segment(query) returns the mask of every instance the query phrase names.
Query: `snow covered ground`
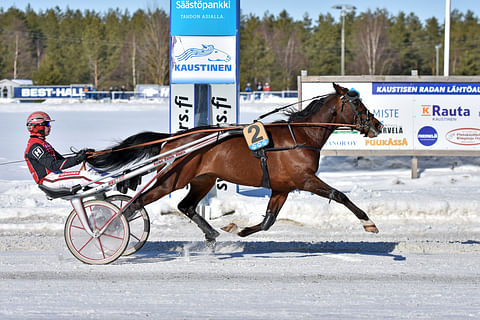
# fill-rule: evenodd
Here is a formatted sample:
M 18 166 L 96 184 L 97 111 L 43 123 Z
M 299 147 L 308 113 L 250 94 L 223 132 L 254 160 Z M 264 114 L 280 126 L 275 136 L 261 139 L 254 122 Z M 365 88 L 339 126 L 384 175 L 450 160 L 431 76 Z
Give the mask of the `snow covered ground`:
M 72 207 L 66 200 L 49 201 L 33 182 L 23 162 L 0 166 L 0 319 L 7 319 L 254 319 L 390 319 L 480 319 L 480 160 L 473 158 L 438 157 L 419 158 L 420 179 L 410 180 L 410 159 L 383 157 L 362 158 L 346 157 L 322 157 L 319 175 L 326 182 L 342 191 L 369 215 L 380 230 L 380 234 L 366 234 L 353 214 L 341 205 L 301 192 L 292 193 L 280 213 L 278 222 L 269 230 L 243 239 L 224 232 L 218 239 L 216 252 L 212 254 L 203 249 L 203 236 L 197 227 L 175 211 L 182 190 L 147 207 L 152 221 L 152 230 L 148 243 L 137 253 L 105 266 L 89 266 L 77 261 L 66 247 L 63 237 L 63 225 Z M 55 120 L 49 140 L 60 153 L 69 153 L 70 146 L 104 148 L 125 137 L 144 130 L 168 132 L 168 106 L 164 103 L 136 104 L 127 103 L 103 104 L 8 103 L 0 105 L 1 133 L 0 138 L 0 164 L 22 159 L 27 139 L 25 120 L 30 112 L 41 109 L 48 112 Z M 268 198 L 238 195 L 226 199 L 211 199 L 212 225 L 219 228 L 231 222 L 244 226 L 260 223 Z M 284 104 L 278 102 L 267 104 L 241 104 L 240 122 L 249 123 L 260 114 Z

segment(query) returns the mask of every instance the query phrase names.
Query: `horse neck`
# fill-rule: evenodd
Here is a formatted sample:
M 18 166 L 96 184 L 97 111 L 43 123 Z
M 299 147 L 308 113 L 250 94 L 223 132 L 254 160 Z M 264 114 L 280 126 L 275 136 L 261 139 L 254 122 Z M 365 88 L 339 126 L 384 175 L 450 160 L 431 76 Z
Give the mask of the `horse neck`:
M 317 148 L 321 149 L 337 126 L 333 125 L 327 125 L 330 123 L 336 123 L 338 111 L 331 113 L 332 106 L 325 104 L 320 110 L 310 117 L 304 121 L 314 124 L 319 124 L 311 127 L 301 127 L 305 134 L 308 138 L 308 144 Z

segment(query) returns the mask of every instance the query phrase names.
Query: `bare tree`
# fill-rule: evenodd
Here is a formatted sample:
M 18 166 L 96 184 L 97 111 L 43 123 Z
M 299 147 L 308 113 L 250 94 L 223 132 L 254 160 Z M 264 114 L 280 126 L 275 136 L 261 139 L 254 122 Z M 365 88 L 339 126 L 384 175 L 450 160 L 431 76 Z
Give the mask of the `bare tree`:
M 141 60 L 144 71 L 146 73 L 145 80 L 150 81 L 156 84 L 164 85 L 168 81 L 169 63 L 169 18 L 164 11 L 157 9 L 154 11 L 149 10 L 147 14 L 149 18 L 143 34 L 143 38 L 139 41 L 138 48 L 138 55 Z
M 384 74 L 386 70 L 389 54 L 389 49 L 386 32 L 388 25 L 388 19 L 385 12 L 378 10 L 373 13 L 370 10 L 365 13 L 361 14 L 359 18 L 356 22 L 355 35 L 355 42 L 357 49 L 355 55 L 356 65 L 362 73 L 366 73 L 370 75 L 380 74 Z
M 94 76 L 93 83 L 94 81 L 94 87 L 98 88 L 99 83 L 100 79 L 104 72 L 99 68 L 99 64 L 101 64 L 102 55 L 105 49 L 103 38 L 103 26 L 100 19 L 98 15 L 94 14 L 90 16 L 87 15 L 87 24 L 84 29 L 82 37 L 83 45 L 87 59 L 89 64 L 92 69 Z
M 132 85 L 135 90 L 135 88 L 137 83 L 136 72 L 136 40 L 134 32 L 132 35 L 132 56 L 131 60 L 132 70 Z
M 300 68 L 305 65 L 305 59 L 302 50 L 302 44 L 299 29 L 299 24 L 294 22 L 292 18 L 285 12 L 281 12 L 277 21 L 273 21 L 273 17 L 264 17 L 262 24 L 262 32 L 268 47 L 272 51 L 279 66 L 283 74 L 283 88 L 288 88 L 292 85 L 295 86 L 295 76 Z
M 4 29 L 0 36 L 0 41 L 5 49 L 3 58 L 7 63 L 8 77 L 17 78 L 28 78 L 32 71 L 34 71 L 33 64 L 34 66 L 32 55 L 33 51 L 27 28 L 25 22 L 15 17 L 10 22 Z

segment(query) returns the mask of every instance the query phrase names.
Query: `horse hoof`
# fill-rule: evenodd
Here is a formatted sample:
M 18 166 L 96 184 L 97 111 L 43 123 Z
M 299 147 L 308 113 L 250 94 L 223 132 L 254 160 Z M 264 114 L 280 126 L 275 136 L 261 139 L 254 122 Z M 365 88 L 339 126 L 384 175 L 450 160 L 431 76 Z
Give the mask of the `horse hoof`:
M 234 223 L 230 223 L 230 224 L 221 228 L 224 231 L 231 233 L 236 233 L 238 229 L 238 226 Z
M 205 243 L 207 250 L 211 253 L 215 253 L 216 245 L 216 240 L 214 239 L 206 239 Z
M 374 233 L 378 233 L 379 231 L 375 225 L 367 225 L 365 226 L 364 227 L 365 231 Z

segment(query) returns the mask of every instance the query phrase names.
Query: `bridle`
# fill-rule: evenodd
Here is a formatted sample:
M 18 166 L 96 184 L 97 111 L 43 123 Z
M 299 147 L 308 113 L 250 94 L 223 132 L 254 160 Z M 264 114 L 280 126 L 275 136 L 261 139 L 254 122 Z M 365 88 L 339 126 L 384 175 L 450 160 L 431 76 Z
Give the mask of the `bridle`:
M 360 97 L 358 92 L 354 90 L 348 90 L 347 93 L 340 97 L 342 101 L 341 111 L 343 112 L 344 106 L 346 105 L 350 106 L 354 115 L 353 123 L 355 123 L 357 131 L 363 132 L 365 137 L 367 137 L 370 130 L 373 130 L 373 121 L 374 117 L 372 113 L 371 113 L 365 108 L 360 112 L 358 111 L 359 103 L 361 102 Z M 363 115 L 366 117 L 362 118 L 362 116 Z

